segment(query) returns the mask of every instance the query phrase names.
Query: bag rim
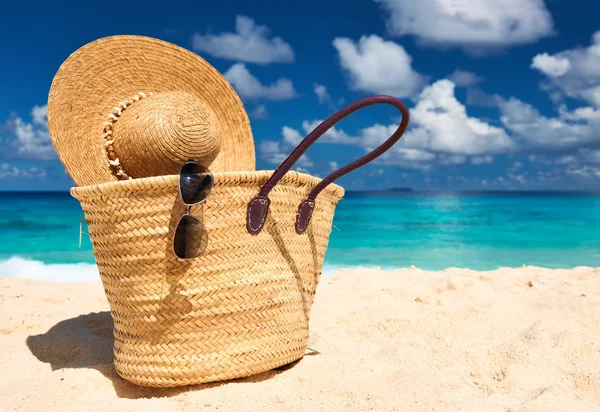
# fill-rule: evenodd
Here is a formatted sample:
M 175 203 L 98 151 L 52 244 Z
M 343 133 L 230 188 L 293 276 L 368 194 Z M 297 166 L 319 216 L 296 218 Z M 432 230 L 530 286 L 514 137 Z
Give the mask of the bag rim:
M 152 189 L 175 187 L 178 182 L 178 175 L 163 175 L 119 181 L 105 182 L 100 184 L 71 187 L 70 195 L 79 200 L 107 196 L 117 196 L 122 193 L 131 194 L 137 192 L 142 192 Z M 231 187 L 240 186 L 257 185 L 257 195 L 260 189 L 260 185 L 264 184 L 273 174 L 274 170 L 213 172 L 214 183 L 215 187 L 227 186 Z M 323 180 L 323 179 L 304 173 L 295 171 L 288 171 L 278 184 L 287 185 L 306 186 L 308 192 Z M 322 191 L 339 199 L 343 198 L 345 194 L 345 188 L 335 183 L 331 183 Z

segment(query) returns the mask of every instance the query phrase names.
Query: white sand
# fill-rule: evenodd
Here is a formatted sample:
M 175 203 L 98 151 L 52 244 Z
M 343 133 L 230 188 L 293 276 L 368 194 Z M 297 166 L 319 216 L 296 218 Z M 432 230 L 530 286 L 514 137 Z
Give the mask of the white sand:
M 274 411 L 420 410 L 527 411 L 577 411 L 600 410 L 600 269 L 578 268 L 571 270 L 551 270 L 529 267 L 485 272 L 451 269 L 441 272 L 426 272 L 415 269 L 386 272 L 375 270 L 344 270 L 334 277 L 322 277 L 311 319 L 311 354 L 287 370 L 269 372 L 247 379 L 185 388 L 159 389 L 137 387 L 118 377 L 112 364 L 111 322 L 101 283 L 59 283 L 0 278 L 0 410 L 34 410 L 163 411 L 167 410 Z

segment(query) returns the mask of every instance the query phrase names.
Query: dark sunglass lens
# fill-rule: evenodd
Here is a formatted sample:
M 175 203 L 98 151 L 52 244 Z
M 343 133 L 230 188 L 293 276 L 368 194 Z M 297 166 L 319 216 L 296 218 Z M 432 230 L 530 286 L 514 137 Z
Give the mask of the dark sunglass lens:
M 182 199 L 185 204 L 196 204 L 206 199 L 212 190 L 213 184 L 213 177 L 209 169 L 197 163 L 185 163 L 181 170 L 179 182 Z
M 190 215 L 184 215 L 179 222 L 174 235 L 173 244 L 173 249 L 176 256 L 182 259 L 188 259 L 197 257 L 205 251 L 208 241 L 208 235 L 202 222 L 198 219 Z

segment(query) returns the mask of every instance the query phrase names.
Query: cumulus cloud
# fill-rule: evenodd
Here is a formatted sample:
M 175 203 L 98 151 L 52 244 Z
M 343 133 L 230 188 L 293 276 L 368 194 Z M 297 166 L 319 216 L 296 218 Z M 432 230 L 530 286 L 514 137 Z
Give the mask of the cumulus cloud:
M 394 165 L 416 169 L 427 169 L 436 164 L 452 165 L 467 162 L 467 156 L 477 156 L 474 162 L 487 163 L 492 162 L 490 154 L 511 152 L 514 148 L 514 143 L 502 128 L 494 126 L 468 115 L 465 107 L 454 96 L 455 86 L 450 80 L 440 80 L 424 89 L 418 98 L 416 106 L 411 110 L 411 126 L 400 143 L 378 159 L 378 163 Z M 376 124 L 360 129 L 356 135 L 351 135 L 339 128 L 332 128 L 317 142 L 342 144 L 358 146 L 366 152 L 371 151 L 388 139 L 398 128 L 398 123 L 389 125 Z M 302 122 L 302 128 L 307 134 L 320 124 L 320 120 Z M 284 130 L 284 138 L 291 143 L 296 141 L 285 136 L 299 136 L 299 132 L 289 127 Z
M 261 156 L 264 160 L 273 165 L 277 165 L 277 166 L 283 162 L 293 150 L 294 146 L 290 146 L 287 142 L 269 140 L 260 142 L 259 148 Z M 315 164 L 305 153 L 295 164 L 292 169 L 295 170 L 307 172 L 307 168 L 311 167 Z
M 520 153 L 529 153 L 528 158 L 529 162 L 541 165 L 551 170 L 536 175 L 537 180 L 544 182 L 549 182 L 569 176 L 573 178 L 599 178 L 600 164 L 600 110 L 592 107 L 581 107 L 570 111 L 564 106 L 559 107 L 558 114 L 550 117 L 543 115 L 532 106 L 515 98 L 506 99 L 500 99 L 499 108 L 501 112 L 501 120 L 505 127 L 511 131 L 518 144 Z M 508 175 L 511 179 L 521 182 L 531 181 L 534 177 L 527 175 L 524 165 L 517 161 L 507 168 Z
M 523 168 L 523 164 L 519 161 L 516 161 L 512 163 L 512 164 L 508 169 L 509 172 L 516 172 Z
M 538 70 L 547 77 L 543 85 L 552 96 L 566 96 L 584 101 L 596 107 L 600 107 L 600 30 L 592 36 L 592 43 L 589 47 L 569 49 L 551 55 L 547 53 L 538 54 L 533 59 L 531 67 Z
M 282 129 L 282 135 L 285 142 L 292 146 L 296 146 L 300 144 L 304 137 L 300 133 L 300 132 L 285 125 Z
M 600 165 L 600 150 L 595 149 L 597 150 L 587 148 L 583 148 L 578 151 L 578 155 L 583 159 L 588 162 L 593 163 L 599 163 Z
M 31 113 L 32 123 L 25 122 L 21 117 L 15 116 L 9 119 L 4 128 L 11 137 L 8 144 L 11 148 L 6 155 L 7 158 L 50 160 L 56 159 L 56 154 L 50 140 L 47 121 L 47 106 L 36 106 L 32 109 Z
M 257 25 L 251 17 L 239 15 L 236 18 L 236 32 L 221 33 L 217 35 L 211 34 L 202 35 L 197 33 L 192 37 L 192 48 L 198 52 L 205 52 L 219 58 L 258 64 L 281 63 L 293 62 L 295 57 L 291 46 L 279 37 L 270 38 L 270 30 L 265 26 Z
M 333 127 L 326 132 L 316 143 L 342 144 L 358 146 L 367 152 L 372 150 L 379 145 L 385 140 L 398 128 L 398 124 L 387 126 L 377 124 L 360 130 L 358 136 L 351 136 L 343 130 Z M 377 163 L 395 165 L 416 169 L 428 169 L 432 166 L 428 163 L 436 158 L 436 155 L 425 150 L 413 147 L 406 147 L 406 145 L 398 144 L 379 158 Z M 323 120 L 314 120 L 312 121 L 303 121 L 302 128 L 306 134 L 312 132 Z M 288 127 L 284 127 L 284 140 L 291 143 L 290 135 L 299 136 L 300 134 L 297 130 Z
M 530 155 L 530 161 L 552 165 L 564 171 L 567 167 L 573 175 L 578 169 L 592 175 L 591 170 L 600 166 L 600 109 L 592 107 L 581 107 L 570 111 L 566 106 L 560 106 L 556 116 L 544 115 L 531 105 L 513 97 L 506 99 L 499 96 L 489 96 L 500 113 L 500 125 L 471 116 L 464 105 L 457 100 L 455 93 L 456 84 L 445 78 L 425 87 L 415 99 L 415 104 L 411 111 L 411 125 L 400 143 L 378 159 L 378 163 L 420 170 L 426 170 L 439 165 L 455 165 L 467 162 L 473 165 L 493 164 L 495 155 L 516 154 Z M 397 129 L 398 124 L 382 124 L 376 123 L 350 134 L 340 128 L 332 128 L 317 142 L 357 146 L 367 153 L 382 143 Z M 279 144 L 295 147 L 303 137 L 320 124 L 322 120 L 304 120 L 299 130 L 286 125 L 282 130 L 283 141 Z M 526 184 L 543 177 L 548 182 L 550 178 L 529 171 L 517 160 L 507 170 L 507 179 L 518 184 Z M 272 149 L 271 153 L 280 152 Z
M 465 163 L 466 159 L 466 156 L 457 154 L 453 154 L 449 155 L 445 154 L 441 154 L 440 156 L 439 154 L 439 162 L 444 165 L 456 165 Z
M 32 110 L 31 113 L 33 124 L 40 125 L 44 127 L 47 127 L 48 121 L 47 109 L 47 105 L 39 106 L 35 105 Z
M 392 148 L 383 158 L 386 163 L 423 168 L 430 167 L 435 161 L 444 164 L 460 164 L 465 162 L 467 155 L 484 155 L 506 153 L 514 150 L 514 143 L 503 129 L 489 124 L 479 119 L 469 116 L 465 107 L 455 97 L 455 84 L 446 79 L 435 82 L 424 89 L 420 95 L 416 105 L 411 111 L 411 125 L 400 143 Z M 364 150 L 372 150 L 390 136 L 396 129 L 398 125 L 375 125 L 362 130 L 359 140 Z
M 295 97 L 296 93 L 292 83 L 289 79 L 281 78 L 269 85 L 264 85 L 254 76 L 250 72 L 243 63 L 236 63 L 223 74 L 226 78 L 233 86 L 242 99 L 260 99 L 262 98 L 270 100 L 287 100 Z
M 386 41 L 375 35 L 361 37 L 357 43 L 348 38 L 341 37 L 334 39 L 333 44 L 338 53 L 340 64 L 349 77 L 350 87 L 354 90 L 365 91 L 371 93 L 387 94 L 399 97 L 411 97 L 426 83 L 427 78 L 412 69 L 412 59 L 402 46 L 390 41 Z
M 569 154 L 563 154 L 559 153 L 539 155 L 529 155 L 530 162 L 552 167 L 553 174 L 549 176 L 545 173 L 544 177 L 547 181 L 551 178 L 556 178 L 555 174 L 568 175 L 574 177 L 581 177 L 585 178 L 600 177 L 600 175 L 596 175 L 595 171 L 600 171 L 600 150 L 585 147 L 574 150 Z M 508 171 L 515 171 L 510 169 Z
M 553 19 L 542 0 L 479 0 L 475 1 L 437 0 L 376 0 L 389 14 L 387 28 L 391 34 L 400 36 L 407 35 L 414 36 L 421 44 L 445 47 L 460 47 L 468 52 L 480 54 L 490 50 L 495 50 L 523 44 L 531 44 L 542 38 L 553 34 Z
M 485 156 L 473 156 L 471 159 L 471 164 L 476 165 L 490 164 L 493 163 L 494 158 L 491 156 L 487 155 Z
M 319 103 L 323 103 L 331 100 L 331 97 L 327 91 L 326 87 L 323 85 L 316 83 L 313 84 L 314 88 L 314 91 L 318 98 Z
M 468 115 L 465 107 L 455 97 L 455 84 L 448 80 L 440 80 L 424 89 L 415 108 L 411 110 L 411 116 L 413 120 L 413 126 L 407 134 L 407 141 L 418 140 L 426 143 L 431 150 L 439 152 L 470 155 L 502 153 L 512 150 L 514 143 L 504 130 L 500 128 Z
M 525 185 L 528 181 L 528 174 L 529 173 L 525 172 L 521 174 L 516 174 L 508 173 L 507 177 L 508 176 L 511 179 L 516 181 L 522 185 Z
M 533 59 L 531 67 L 537 69 L 547 75 L 553 77 L 558 77 L 564 75 L 568 71 L 570 67 L 570 63 L 568 59 L 564 57 L 560 57 L 552 56 L 546 53 L 536 55 Z
M 269 163 L 277 166 L 283 162 L 295 148 L 304 138 L 299 131 L 284 125 L 281 132 L 283 140 L 267 140 L 260 143 L 259 150 L 262 158 Z M 310 157 L 305 154 L 295 163 L 293 170 L 309 173 L 311 172 L 307 169 L 315 165 Z
M 44 179 L 48 176 L 46 170 L 38 167 L 20 168 L 17 167 L 8 163 L 0 163 L 0 180 L 10 180 L 18 178 L 25 179 Z
M 268 113 L 265 105 L 259 105 L 254 108 L 250 114 L 250 117 L 257 120 L 265 120 L 269 118 L 269 114 Z
M 570 112 L 563 110 L 559 116 L 553 117 L 544 116 L 535 108 L 529 104 L 513 97 L 509 99 L 499 99 L 499 108 L 501 112 L 501 121 L 505 127 L 517 136 L 522 150 L 542 152 L 564 152 L 565 150 L 578 148 L 598 140 L 598 132 L 600 132 L 600 113 L 583 108 Z
M 591 178 L 600 178 L 600 167 L 586 165 L 578 167 L 570 167 L 565 170 L 566 174 L 572 176 L 576 177 Z
M 277 141 L 270 141 L 262 141 L 259 146 L 261 155 L 264 159 L 270 163 L 276 164 L 280 164 L 288 156 L 281 150 L 281 143 Z
M 334 103 L 333 99 L 327 90 L 325 86 L 314 82 L 313 86 L 313 90 L 317 97 L 320 104 L 327 104 L 330 109 L 335 110 L 337 109 L 337 105 Z
M 317 142 L 322 143 L 334 143 L 354 145 L 357 144 L 358 140 L 356 137 L 352 137 L 342 130 L 337 128 L 334 126 L 322 135 Z M 312 121 L 303 121 L 302 126 L 303 131 L 308 135 L 311 132 L 320 124 L 321 124 L 323 120 L 314 120 Z
M 458 87 L 471 87 L 476 85 L 482 82 L 483 78 L 472 72 L 466 71 L 460 69 L 456 69 L 447 79 L 451 81 Z

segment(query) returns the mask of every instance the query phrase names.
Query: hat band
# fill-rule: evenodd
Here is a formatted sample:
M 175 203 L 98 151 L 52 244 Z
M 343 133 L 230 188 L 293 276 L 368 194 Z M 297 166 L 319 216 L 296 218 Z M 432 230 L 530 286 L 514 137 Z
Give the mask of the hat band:
M 113 110 L 113 111 L 108 117 L 108 121 L 105 123 L 103 131 L 104 145 L 106 154 L 111 172 L 120 180 L 127 180 L 132 179 L 122 168 L 121 164 L 114 148 L 114 143 L 113 126 L 119 118 L 124 110 L 135 102 L 152 95 L 151 91 L 147 93 L 139 92 L 131 99 L 120 102 Z

